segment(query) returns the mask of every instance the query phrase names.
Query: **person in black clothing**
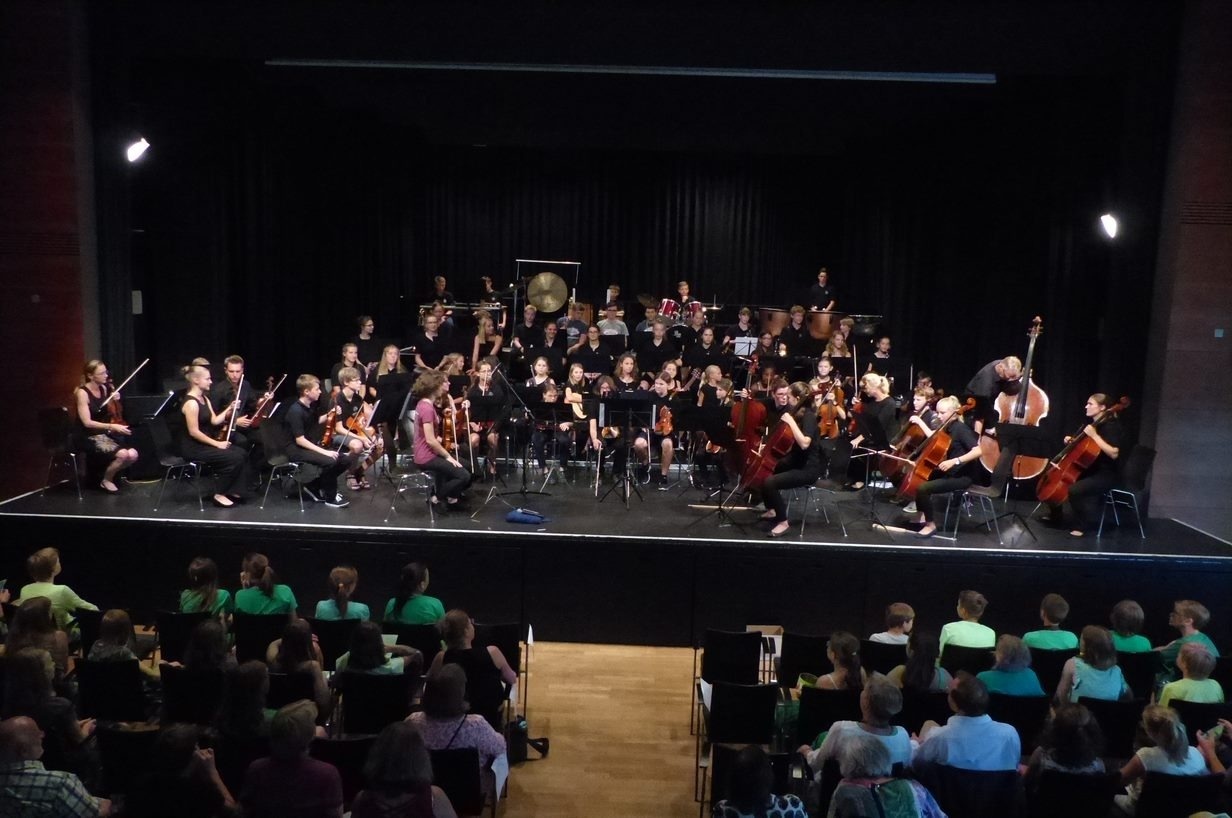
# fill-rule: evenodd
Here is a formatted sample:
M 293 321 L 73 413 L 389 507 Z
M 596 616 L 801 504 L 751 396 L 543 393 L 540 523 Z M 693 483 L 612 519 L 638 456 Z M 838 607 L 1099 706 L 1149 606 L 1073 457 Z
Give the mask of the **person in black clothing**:
M 350 503 L 338 492 L 338 477 L 352 466 L 353 457 L 348 453 L 343 454 L 336 450 L 323 448 L 318 443 L 320 436 L 316 430 L 326 421 L 326 414 L 317 414 L 313 408 L 320 400 L 322 391 L 320 381 L 315 375 L 301 373 L 296 382 L 298 398 L 287 411 L 284 420 L 291 441 L 288 445 L 285 453 L 290 460 L 311 465 L 320 468 L 320 476 L 304 485 L 304 489 L 315 499 L 319 498 L 331 507 L 344 508 Z
M 492 646 L 474 646 L 475 630 L 474 622 L 465 611 L 454 609 L 447 612 L 440 625 L 445 649 L 434 658 L 430 671 L 437 672 L 446 664 L 460 665 L 465 672 L 466 699 L 470 706 L 470 712 L 483 716 L 498 731 L 503 729 L 501 714 L 505 698 L 505 690 L 517 682 L 517 674 L 499 648 Z
M 350 367 L 355 369 L 360 381 L 359 393 L 366 398 L 375 397 L 375 379 L 369 371 L 369 367 L 359 362 L 358 346 L 353 342 L 346 342 L 341 349 L 341 360 L 332 367 L 329 380 L 333 386 L 342 386 L 339 374 L 343 368 Z M 374 362 L 371 368 L 374 372 L 377 364 Z
M 592 324 L 587 329 L 586 335 L 576 344 L 569 349 L 569 357 L 571 362 L 581 364 L 585 373 L 605 374 L 611 371 L 613 361 L 611 351 L 601 337 L 599 326 Z
M 445 355 L 449 350 L 447 341 L 439 332 L 440 320 L 437 316 L 430 314 L 424 318 L 423 330 L 415 338 L 413 344 L 415 348 L 415 363 L 418 370 L 422 371 L 438 367 Z
M 715 342 L 715 330 L 711 327 L 705 327 L 700 331 L 698 341 L 684 352 L 683 361 L 688 370 L 687 376 L 691 375 L 694 370 L 703 370 L 712 365 L 717 365 L 722 371 L 725 362 L 720 348 Z
M 916 536 L 923 538 L 932 537 L 937 529 L 932 501 L 935 495 L 964 490 L 972 485 L 974 464 L 980 457 L 977 435 L 960 420 L 946 427 L 946 431 L 950 436 L 951 442 L 945 458 L 938 466 L 929 480 L 919 486 L 916 495 L 916 503 L 921 516 L 920 522 L 925 523 Z M 937 413 L 943 425 L 958 412 L 960 405 L 958 399 L 948 395 L 937 403 Z
M 500 436 L 508 415 L 509 398 L 502 385 L 494 380 L 493 375 L 499 361 L 493 357 L 481 360 L 476 371 L 474 383 L 465 395 L 469 402 L 470 446 L 472 452 L 486 454 L 486 475 L 496 476 L 495 458 L 499 451 Z
M 189 365 L 182 370 L 189 387 L 180 408 L 184 418 L 185 438 L 180 442 L 181 453 L 187 459 L 210 467 L 216 477 L 217 491 L 213 497 L 214 506 L 228 508 L 244 500 L 238 492 L 247 485 L 247 457 L 245 451 L 228 440 L 217 440 L 217 432 L 227 421 L 228 413 L 215 413 L 207 396 L 212 380 L 208 367 Z
M 368 315 L 362 315 L 356 318 L 360 333 L 349 341 L 357 346 L 358 361 L 366 368 L 371 368 L 379 361 L 383 345 L 382 341 L 374 335 L 375 325 L 373 318 Z
M 533 305 L 527 304 L 524 309 L 523 322 L 517 325 L 514 330 L 514 336 L 511 345 L 515 353 L 519 353 L 524 357 L 529 351 L 542 345 L 545 330 L 537 324 L 537 308 Z
M 698 343 L 702 331 L 705 325 L 705 313 L 700 310 L 688 312 L 686 322 L 674 325 L 668 329 L 668 337 L 676 346 L 682 353 Z
M 835 309 L 836 297 L 833 287 L 829 284 L 827 267 L 821 267 L 818 272 L 818 282 L 809 289 L 808 304 L 809 308 L 826 311 Z
M 783 379 L 778 379 L 771 385 L 774 404 L 772 414 L 778 414 L 780 421 L 790 429 L 793 437 L 793 450 L 778 462 L 772 475 L 763 481 L 761 492 L 767 511 L 761 517 L 771 523 L 769 537 L 781 537 L 790 527 L 782 492 L 787 489 L 811 485 L 822 476 L 822 459 L 816 412 L 812 409 L 811 390 L 807 383 L 799 382 L 788 385 Z
M 782 331 L 777 341 L 781 349 L 785 349 L 787 356 L 794 358 L 808 355 L 813 349 L 813 339 L 804 323 L 805 313 L 804 307 L 800 305 L 793 305 L 790 309 L 790 323 Z
M 339 450 L 347 450 L 352 458 L 352 466 L 348 480 L 348 489 L 355 491 L 372 488 L 371 483 L 364 478 L 364 460 L 367 452 L 374 448 L 379 437 L 367 413 L 370 408 L 365 404 L 359 370 L 353 367 L 344 367 L 339 372 L 339 380 L 332 390 L 330 405 L 338 410 L 334 424 L 334 437 L 331 445 Z M 374 452 L 373 457 L 378 457 L 379 453 Z
M 439 302 L 443 304 L 450 305 L 456 303 L 455 298 L 453 293 L 447 289 L 447 281 L 445 277 L 440 275 L 433 277 L 434 289 L 426 300 L 429 302 Z
M 652 327 L 652 336 L 650 340 L 644 343 L 637 353 L 639 367 L 643 374 L 647 374 L 652 377 L 661 371 L 667 361 L 677 360 L 679 356 L 679 351 L 666 335 L 668 327 L 666 321 L 661 317 L 656 319 Z
M 539 344 L 529 350 L 526 357 L 529 362 L 539 357 L 543 357 L 548 361 L 551 374 L 553 378 L 564 377 L 567 353 L 566 336 L 560 332 L 556 323 L 550 321 L 544 325 L 542 337 Z
M 852 441 L 852 445 L 881 449 L 897 436 L 900 425 L 895 402 L 889 396 L 889 384 L 886 378 L 875 373 L 867 373 L 860 381 L 860 388 L 864 396 L 861 401 L 862 407 L 857 424 L 857 437 Z
M 975 397 L 979 404 L 975 418 L 974 429 L 977 434 L 983 433 L 985 425 L 995 425 L 998 417 L 994 403 L 999 394 L 1010 389 L 1012 384 L 1021 379 L 1022 363 L 1017 357 L 1011 356 L 992 361 L 981 368 L 965 387 L 964 394 Z

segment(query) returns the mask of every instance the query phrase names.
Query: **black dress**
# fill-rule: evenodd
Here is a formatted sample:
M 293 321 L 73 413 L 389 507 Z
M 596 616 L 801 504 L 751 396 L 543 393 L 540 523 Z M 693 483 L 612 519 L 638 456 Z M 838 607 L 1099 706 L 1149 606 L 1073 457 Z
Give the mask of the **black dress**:
M 443 660 L 444 664 L 458 664 L 465 671 L 467 680 L 466 697 L 470 707 L 469 712 L 483 716 L 499 733 L 503 728 L 501 712 L 505 698 L 504 684 L 499 671 L 485 645 L 465 649 L 450 648 L 446 650 Z
M 243 449 L 235 445 L 222 449 L 211 446 L 191 437 L 186 430 L 180 443 L 181 454 L 187 459 L 209 467 L 217 478 L 217 493 L 229 495 L 235 494 L 246 485 L 247 465 L 247 455 Z M 218 429 L 210 424 L 211 410 L 206 398 L 187 395 L 185 399 L 185 407 L 189 401 L 195 401 L 198 406 L 198 427 L 201 432 L 210 437 L 215 437 Z

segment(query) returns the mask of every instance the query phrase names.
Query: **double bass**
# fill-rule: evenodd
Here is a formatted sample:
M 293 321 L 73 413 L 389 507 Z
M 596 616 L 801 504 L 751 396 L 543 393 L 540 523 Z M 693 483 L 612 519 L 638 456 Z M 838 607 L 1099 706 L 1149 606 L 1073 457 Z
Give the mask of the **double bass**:
M 996 399 L 999 423 L 1032 426 L 1038 426 L 1041 420 L 1049 414 L 1049 397 L 1032 379 L 1032 365 L 1036 342 L 1042 330 L 1042 318 L 1035 316 L 1029 334 L 1029 346 L 1020 381 L 1020 388 L 1015 396 L 1002 391 Z M 1025 456 L 1016 457 L 1013 466 L 1013 478 L 1021 480 L 1033 478 L 1041 473 L 1048 462 L 1046 458 Z M 981 462 L 989 472 L 993 472 L 1000 454 L 1000 443 L 986 431 L 980 436 Z
M 907 472 L 898 488 L 899 496 L 909 499 L 914 499 L 919 486 L 931 479 L 932 474 L 947 457 L 952 440 L 947 430 L 955 422 L 961 422 L 962 415 L 974 408 L 976 404 L 974 398 L 968 398 L 967 402 L 961 407 L 936 431 L 930 436 L 920 448 L 911 465 L 911 470 Z
M 1057 455 L 1048 461 L 1046 468 L 1037 484 L 1036 495 L 1039 502 L 1059 505 L 1067 500 L 1070 488 L 1098 458 L 1102 451 L 1096 442 L 1083 431 L 1088 424 L 1084 424 Z M 1130 399 L 1124 396 L 1115 405 L 1105 408 L 1090 424 L 1097 428 L 1129 407 Z

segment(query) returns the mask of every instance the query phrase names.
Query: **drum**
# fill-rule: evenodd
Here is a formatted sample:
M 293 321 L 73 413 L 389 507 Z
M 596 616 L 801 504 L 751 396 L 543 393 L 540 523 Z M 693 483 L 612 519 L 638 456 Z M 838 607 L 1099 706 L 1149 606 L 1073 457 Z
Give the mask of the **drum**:
M 693 318 L 700 315 L 704 317 L 705 311 L 705 307 L 700 301 L 691 301 L 684 305 L 684 319 L 686 323 L 691 322 Z
M 763 307 L 758 309 L 759 333 L 768 333 L 777 338 L 790 323 L 790 315 L 787 310 L 774 308 Z
M 810 337 L 820 340 L 828 340 L 833 333 L 838 327 L 840 320 L 847 316 L 844 312 L 809 310 L 806 314 L 806 321 Z
M 675 300 L 666 298 L 661 300 L 658 309 L 658 314 L 668 320 L 676 322 L 681 320 L 682 316 L 681 305 Z

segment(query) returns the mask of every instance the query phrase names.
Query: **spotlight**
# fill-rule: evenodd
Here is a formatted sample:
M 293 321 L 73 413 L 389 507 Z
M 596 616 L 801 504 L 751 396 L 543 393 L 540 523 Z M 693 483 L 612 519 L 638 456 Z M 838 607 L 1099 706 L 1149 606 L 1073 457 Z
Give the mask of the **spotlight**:
M 1117 218 L 1110 213 L 1105 213 L 1099 218 L 1104 231 L 1109 238 L 1116 238 L 1119 226 Z
M 126 154 L 127 158 L 130 163 L 135 162 L 141 157 L 150 146 L 150 143 L 143 137 L 139 137 L 136 141 L 132 142 L 126 149 Z

